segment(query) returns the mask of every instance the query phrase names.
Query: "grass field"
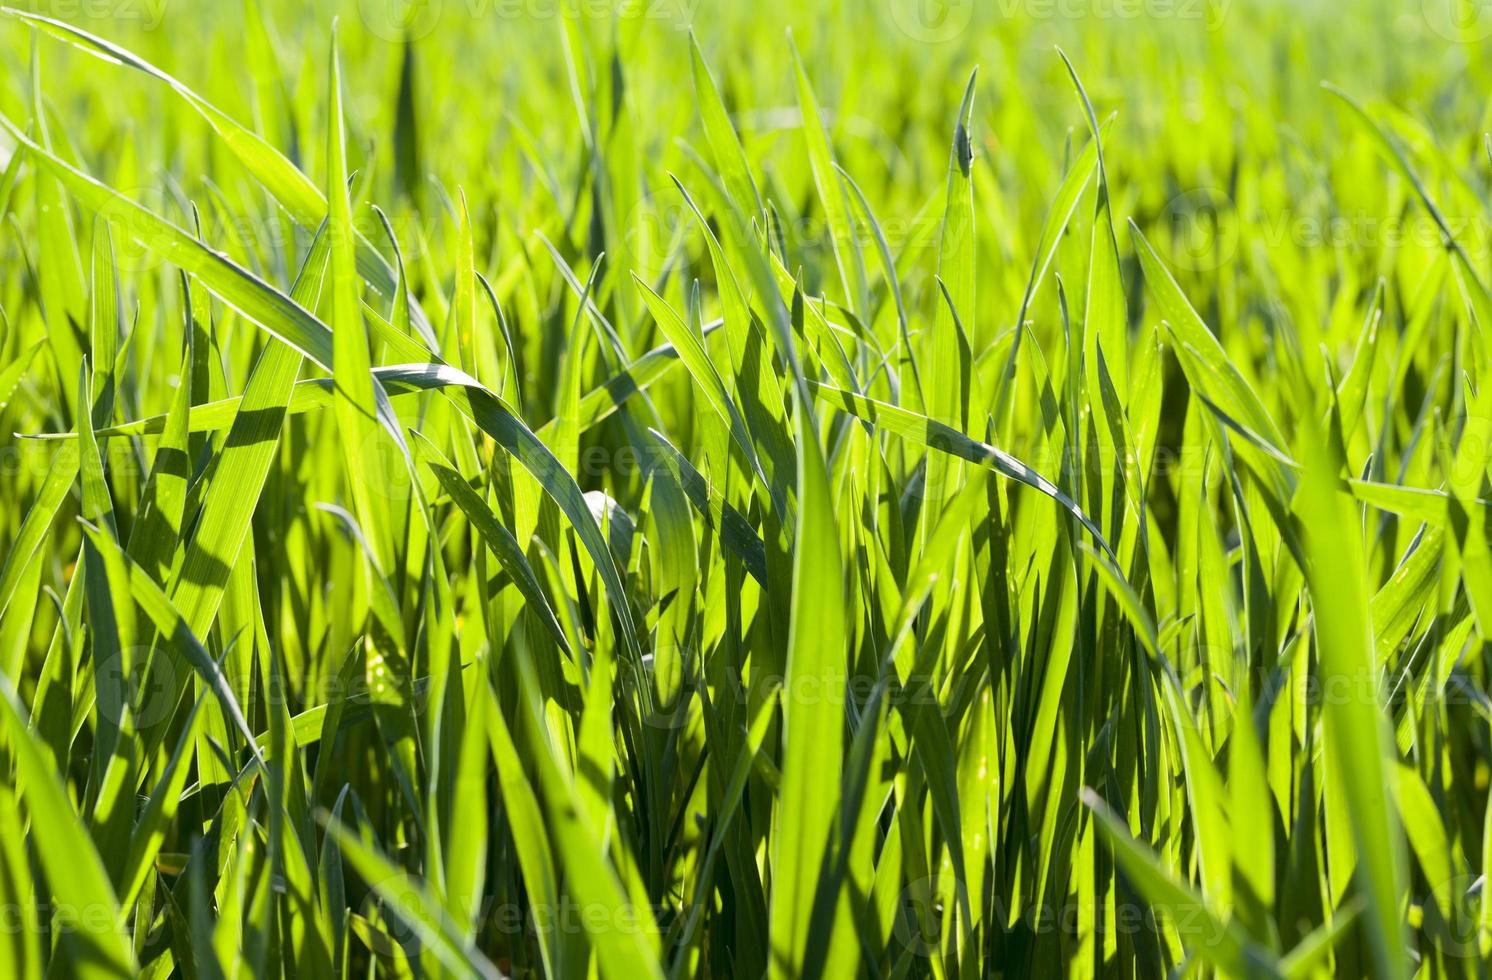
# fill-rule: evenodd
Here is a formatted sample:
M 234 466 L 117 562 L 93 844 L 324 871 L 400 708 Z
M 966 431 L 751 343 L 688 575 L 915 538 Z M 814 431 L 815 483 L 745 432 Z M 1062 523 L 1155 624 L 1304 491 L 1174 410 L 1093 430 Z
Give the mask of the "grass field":
M 0 976 L 39 977 L 931 977 L 1486 977 L 1492 957 L 1492 666 L 1492 99 L 1492 10 L 1476 0 L 811 0 L 36 0 L 0 16 Z

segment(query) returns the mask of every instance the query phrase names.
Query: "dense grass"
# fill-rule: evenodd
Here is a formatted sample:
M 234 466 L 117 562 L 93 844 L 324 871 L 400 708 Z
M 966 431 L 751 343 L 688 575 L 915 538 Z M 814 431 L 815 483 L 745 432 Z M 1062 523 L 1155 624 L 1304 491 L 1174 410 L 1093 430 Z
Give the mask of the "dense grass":
M 598 977 L 1484 976 L 1492 946 L 1489 668 L 1492 294 L 1489 22 L 1461 2 L 956 3 L 426 3 L 401 25 L 384 2 L 57 2 L 0 14 L 0 433 L 0 972 L 8 976 L 511 976 Z

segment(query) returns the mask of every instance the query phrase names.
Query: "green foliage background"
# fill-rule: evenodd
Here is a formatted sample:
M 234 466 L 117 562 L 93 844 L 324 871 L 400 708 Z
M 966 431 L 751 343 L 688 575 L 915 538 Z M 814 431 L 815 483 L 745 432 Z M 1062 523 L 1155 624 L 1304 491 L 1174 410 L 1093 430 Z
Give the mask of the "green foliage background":
M 713 0 L 239 0 L 52 0 L 0 15 L 0 719 L 0 971 L 17 977 L 436 976 L 645 977 L 1482 976 L 1492 952 L 1489 637 L 1492 575 L 1488 533 L 1492 15 L 1470 0 L 1296 4 L 1255 0 L 873 0 L 730 4 Z

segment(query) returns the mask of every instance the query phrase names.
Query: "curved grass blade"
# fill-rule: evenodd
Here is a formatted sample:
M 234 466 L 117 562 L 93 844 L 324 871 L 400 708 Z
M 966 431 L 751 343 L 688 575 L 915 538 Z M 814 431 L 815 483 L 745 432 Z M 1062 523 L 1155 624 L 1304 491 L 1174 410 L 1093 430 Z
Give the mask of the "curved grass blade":
M 1392 979 L 1410 975 L 1408 951 L 1399 910 L 1407 891 L 1403 838 L 1393 804 L 1393 752 L 1381 706 L 1360 528 L 1355 511 L 1336 478 L 1341 466 L 1335 465 L 1323 437 L 1308 430 L 1307 456 L 1298 510 L 1306 535 L 1306 579 L 1310 592 L 1323 684 L 1347 684 L 1341 689 L 1362 692 L 1365 678 L 1372 696 L 1329 697 L 1322 708 L 1328 764 L 1342 792 L 1335 797 L 1344 803 L 1357 855 L 1357 868 L 1367 900 L 1364 927 L 1380 975 Z
M 1016 458 L 995 447 L 975 440 L 920 413 L 811 381 L 810 386 L 820 398 L 846 412 L 913 442 L 969 462 L 989 466 L 1002 475 L 1035 490 L 1056 502 L 1088 531 L 1111 559 L 1118 560 L 1103 534 L 1070 497 L 1049 480 Z
M 580 432 L 585 432 L 609 418 L 629 400 L 669 373 L 680 360 L 678 351 L 671 344 L 665 343 L 647 352 L 583 396 L 577 410 Z M 373 367 L 373 375 L 391 398 L 439 389 L 420 365 L 401 364 Z M 220 431 L 230 426 L 240 406 L 240 396 L 234 396 L 191 406 L 186 418 L 187 431 L 195 433 Z M 310 378 L 298 380 L 287 409 L 287 415 L 299 415 L 331 406 L 334 383 L 331 378 Z M 170 413 L 120 423 L 96 430 L 95 437 L 101 439 L 125 436 L 160 435 L 169 428 Z M 76 438 L 76 432 L 24 434 L 23 438 L 45 441 L 64 441 Z M 716 320 L 704 326 L 703 333 L 707 339 L 723 326 L 723 321 Z M 552 420 L 535 431 L 542 436 L 552 429 L 556 422 Z
M 789 35 L 789 46 L 792 52 L 798 102 L 807 148 L 807 155 L 819 201 L 824 211 L 847 307 L 864 318 L 868 310 L 868 287 L 863 260 L 847 210 L 842 184 L 836 177 L 837 170 L 828 137 L 808 75 L 796 46 Z M 972 220 L 972 198 L 970 198 L 970 216 Z
M 83 207 L 114 219 L 133 239 L 199 279 L 223 301 L 250 320 L 330 370 L 333 359 L 332 332 L 304 308 L 222 254 L 208 248 L 190 234 L 78 170 L 27 137 L 10 119 L 0 114 L 0 125 L 47 170 L 57 176 Z
M 72 168 L 25 138 L 6 118 L 0 115 L 0 126 L 9 130 L 63 180 L 85 204 L 98 210 L 112 205 L 140 218 L 145 244 L 161 251 L 169 260 L 197 276 L 229 305 L 327 370 L 332 370 L 334 356 L 331 330 L 304 307 L 162 219 Z M 475 379 L 448 365 L 434 362 L 407 368 L 417 381 L 441 391 L 531 472 L 569 518 L 600 571 L 628 649 L 639 659 L 641 652 L 625 588 L 599 528 L 573 478 L 520 418 Z M 379 415 L 387 416 L 382 404 Z
M 164 84 L 187 105 L 200 114 L 224 145 L 304 229 L 315 229 L 327 215 L 327 202 L 315 183 L 267 141 L 235 121 L 176 78 L 124 48 L 63 21 L 8 7 L 0 7 L 0 15 L 17 19 L 53 37 L 70 44 L 107 63 L 129 67 Z M 358 270 L 375 290 L 386 297 L 394 297 L 398 285 L 395 271 L 377 250 L 359 235 L 356 242 Z M 410 303 L 420 331 L 429 334 L 429 326 L 418 303 Z
M 970 370 L 967 339 L 958 321 L 959 316 L 977 318 L 973 173 L 974 153 L 970 129 L 978 71 L 971 74 L 956 118 L 947 177 L 946 207 L 939 243 L 937 276 L 942 285 L 944 303 L 936 303 L 924 361 L 928 370 L 926 416 L 958 431 L 968 426 L 968 382 Z M 928 459 L 925 480 L 929 506 L 936 512 L 957 492 L 961 465 L 938 454 Z M 919 537 L 925 541 L 931 520 L 919 523 Z
M 53 457 L 36 497 L 22 522 L 15 539 L 10 545 L 0 576 L 0 617 L 6 612 L 22 581 L 28 565 L 36 555 L 56 515 L 78 475 L 81 463 L 81 450 L 77 440 L 63 444 Z
M 734 197 L 738 205 L 753 215 L 762 215 L 765 209 L 738 135 L 726 111 L 719 92 L 692 30 L 690 34 L 691 66 L 694 87 L 695 103 L 715 164 L 728 192 Z
M 333 821 L 328 813 L 321 811 L 316 815 L 329 836 L 335 841 L 341 856 L 367 884 L 434 953 L 441 963 L 455 975 L 480 977 L 484 980 L 500 980 L 502 974 L 477 948 L 462 937 L 459 927 L 450 920 L 440 902 L 430 892 L 426 883 L 404 872 L 357 835 Z
M 1224 975 L 1236 977 L 1279 975 L 1268 952 L 1250 944 L 1235 922 L 1223 922 L 1189 886 L 1174 879 L 1153 853 L 1131 835 L 1128 821 L 1115 813 L 1093 790 L 1084 788 L 1081 800 L 1093 813 L 1120 866 L 1151 907 L 1174 920 L 1188 949 L 1212 964 Z
M 394 555 L 387 510 L 375 497 L 371 483 L 378 478 L 366 458 L 377 453 L 380 437 L 377 381 L 371 375 L 371 357 L 363 318 L 355 260 L 354 234 L 347 188 L 348 181 L 342 102 L 339 45 L 334 31 L 331 45 L 328 120 L 326 138 L 328 208 L 326 233 L 330 244 L 329 276 L 331 325 L 333 332 L 334 411 L 345 467 L 344 475 L 359 523 L 369 540 L 376 568 L 382 575 L 393 572 Z

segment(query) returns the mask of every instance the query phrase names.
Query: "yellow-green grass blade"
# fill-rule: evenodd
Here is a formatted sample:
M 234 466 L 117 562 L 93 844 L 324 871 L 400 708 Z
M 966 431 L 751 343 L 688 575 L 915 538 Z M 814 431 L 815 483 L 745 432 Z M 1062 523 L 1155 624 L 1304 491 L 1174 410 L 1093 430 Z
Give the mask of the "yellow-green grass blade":
M 0 15 L 11 17 L 74 46 L 105 63 L 132 68 L 165 85 L 176 96 L 203 118 L 228 150 L 259 180 L 303 228 L 316 228 L 326 216 L 328 203 L 316 184 L 270 143 L 236 121 L 177 79 L 124 48 L 66 22 L 16 8 L 0 7 Z M 379 292 L 392 297 L 396 288 L 396 274 L 377 250 L 360 238 L 357 244 L 359 270 Z M 416 305 L 413 312 L 423 326 L 424 312 Z
M 691 68 L 694 85 L 694 99 L 716 167 L 729 192 L 741 207 L 754 216 L 764 213 L 762 201 L 738 135 L 725 108 L 713 77 L 692 31 L 690 37 Z
M 971 129 L 977 72 L 970 77 L 955 121 L 947 180 L 946 208 L 938 248 L 938 274 L 945 302 L 937 302 L 922 362 L 927 367 L 927 401 L 925 412 L 930 419 L 959 431 L 969 425 L 969 354 L 958 318 L 962 317 L 977 323 L 973 170 L 975 159 Z M 936 453 L 928 459 L 926 477 L 926 506 L 935 514 L 957 490 L 961 464 Z M 923 521 L 920 534 L 924 539 L 930 532 L 930 521 Z
M 418 456 L 435 475 L 446 492 L 462 511 L 497 557 L 535 614 L 554 638 L 560 649 L 570 652 L 571 646 L 521 546 L 481 497 L 427 438 L 415 432 L 412 443 Z
M 664 343 L 642 355 L 583 396 L 577 409 L 578 423 L 582 433 L 612 417 L 621 406 L 670 372 L 681 358 L 672 344 Z M 373 368 L 374 377 L 391 397 L 437 390 L 423 364 L 391 364 Z M 185 416 L 186 430 L 192 433 L 216 432 L 230 426 L 240 406 L 240 396 L 190 405 Z M 334 383 L 331 378 L 306 378 L 298 380 L 287 408 L 288 415 L 298 415 L 331 406 Z M 94 431 L 98 439 L 164 434 L 171 428 L 171 415 L 162 414 L 115 424 Z M 76 437 L 76 432 L 62 433 L 28 434 L 27 437 L 47 441 L 65 441 Z M 705 325 L 702 335 L 707 339 L 717 334 L 724 322 L 717 320 Z M 544 436 L 553 425 L 552 420 L 535 431 Z
M 823 209 L 846 305 L 861 316 L 867 315 L 868 291 L 863 260 L 848 213 L 843 187 L 837 177 L 836 165 L 826 129 L 805 67 L 794 42 L 789 35 L 795 70 L 796 90 L 811 171 L 819 202 Z M 737 208 L 745 203 L 737 200 Z
M 480 977 L 486 980 L 496 980 L 503 975 L 483 954 L 461 938 L 458 926 L 447 917 L 439 902 L 429 891 L 427 884 L 413 877 L 392 863 L 360 836 L 333 822 L 328 814 L 318 814 L 328 835 L 334 839 L 342 857 L 380 898 L 428 945 L 441 964 L 455 975 Z
M 188 273 L 198 277 L 210 290 L 246 317 L 329 369 L 333 359 L 332 331 L 302 307 L 229 258 L 204 246 L 190 234 L 76 169 L 29 138 L 7 118 L 0 115 L 0 124 L 46 170 L 55 176 L 80 203 L 94 213 L 107 214 L 120 225 L 121 231 Z
M 1275 976 L 1278 971 L 1268 954 L 1249 943 L 1236 924 L 1220 919 L 1216 913 L 1208 909 L 1202 897 L 1185 884 L 1174 879 L 1153 853 L 1131 835 L 1127 820 L 1114 812 L 1092 789 L 1083 789 L 1081 802 L 1091 810 L 1104 837 L 1111 847 L 1120 866 L 1153 909 L 1173 919 L 1184 928 L 1182 939 L 1188 950 L 1215 967 L 1225 976 Z
M 133 977 L 138 969 L 124 930 L 124 914 L 98 853 L 78 819 L 49 759 L 29 728 L 29 720 L 8 678 L 0 680 L 0 719 L 18 775 L 20 795 L 29 813 L 31 840 L 52 894 L 53 902 L 77 911 L 77 924 L 59 935 L 64 960 L 72 975 L 85 979 Z
M 1102 145 L 1102 131 L 1092 104 L 1073 64 L 1059 48 L 1059 52 L 1084 109 L 1097 158 L 1097 194 L 1090 246 L 1084 329 L 1084 350 L 1090 383 L 1096 383 L 1099 351 L 1106 362 L 1121 404 L 1128 404 L 1129 378 L 1129 342 L 1126 301 L 1113 219 L 1111 191 Z
M 1309 558 L 1306 576 L 1312 601 L 1315 634 L 1323 676 L 1328 683 L 1345 684 L 1353 696 L 1328 698 L 1322 709 L 1331 779 L 1339 780 L 1340 796 L 1356 847 L 1357 864 L 1367 905 L 1363 924 L 1378 972 L 1387 978 L 1409 975 L 1409 959 L 1399 910 L 1406 891 L 1404 843 L 1393 800 L 1391 751 L 1381 705 L 1360 535 L 1350 501 L 1336 482 L 1337 466 L 1319 433 L 1306 432 L 1308 453 L 1298 506 Z
M 363 321 L 359 279 L 356 270 L 354 233 L 347 190 L 348 181 L 338 42 L 334 32 L 331 44 L 329 90 L 331 94 L 326 142 L 329 258 L 330 323 L 333 333 L 334 412 L 345 465 L 345 476 L 359 524 L 370 540 L 376 571 L 385 574 L 393 572 L 393 550 L 386 508 L 370 484 L 384 478 L 368 461 L 379 453 L 383 434 L 378 419 L 377 384 L 371 373 L 371 357 Z

